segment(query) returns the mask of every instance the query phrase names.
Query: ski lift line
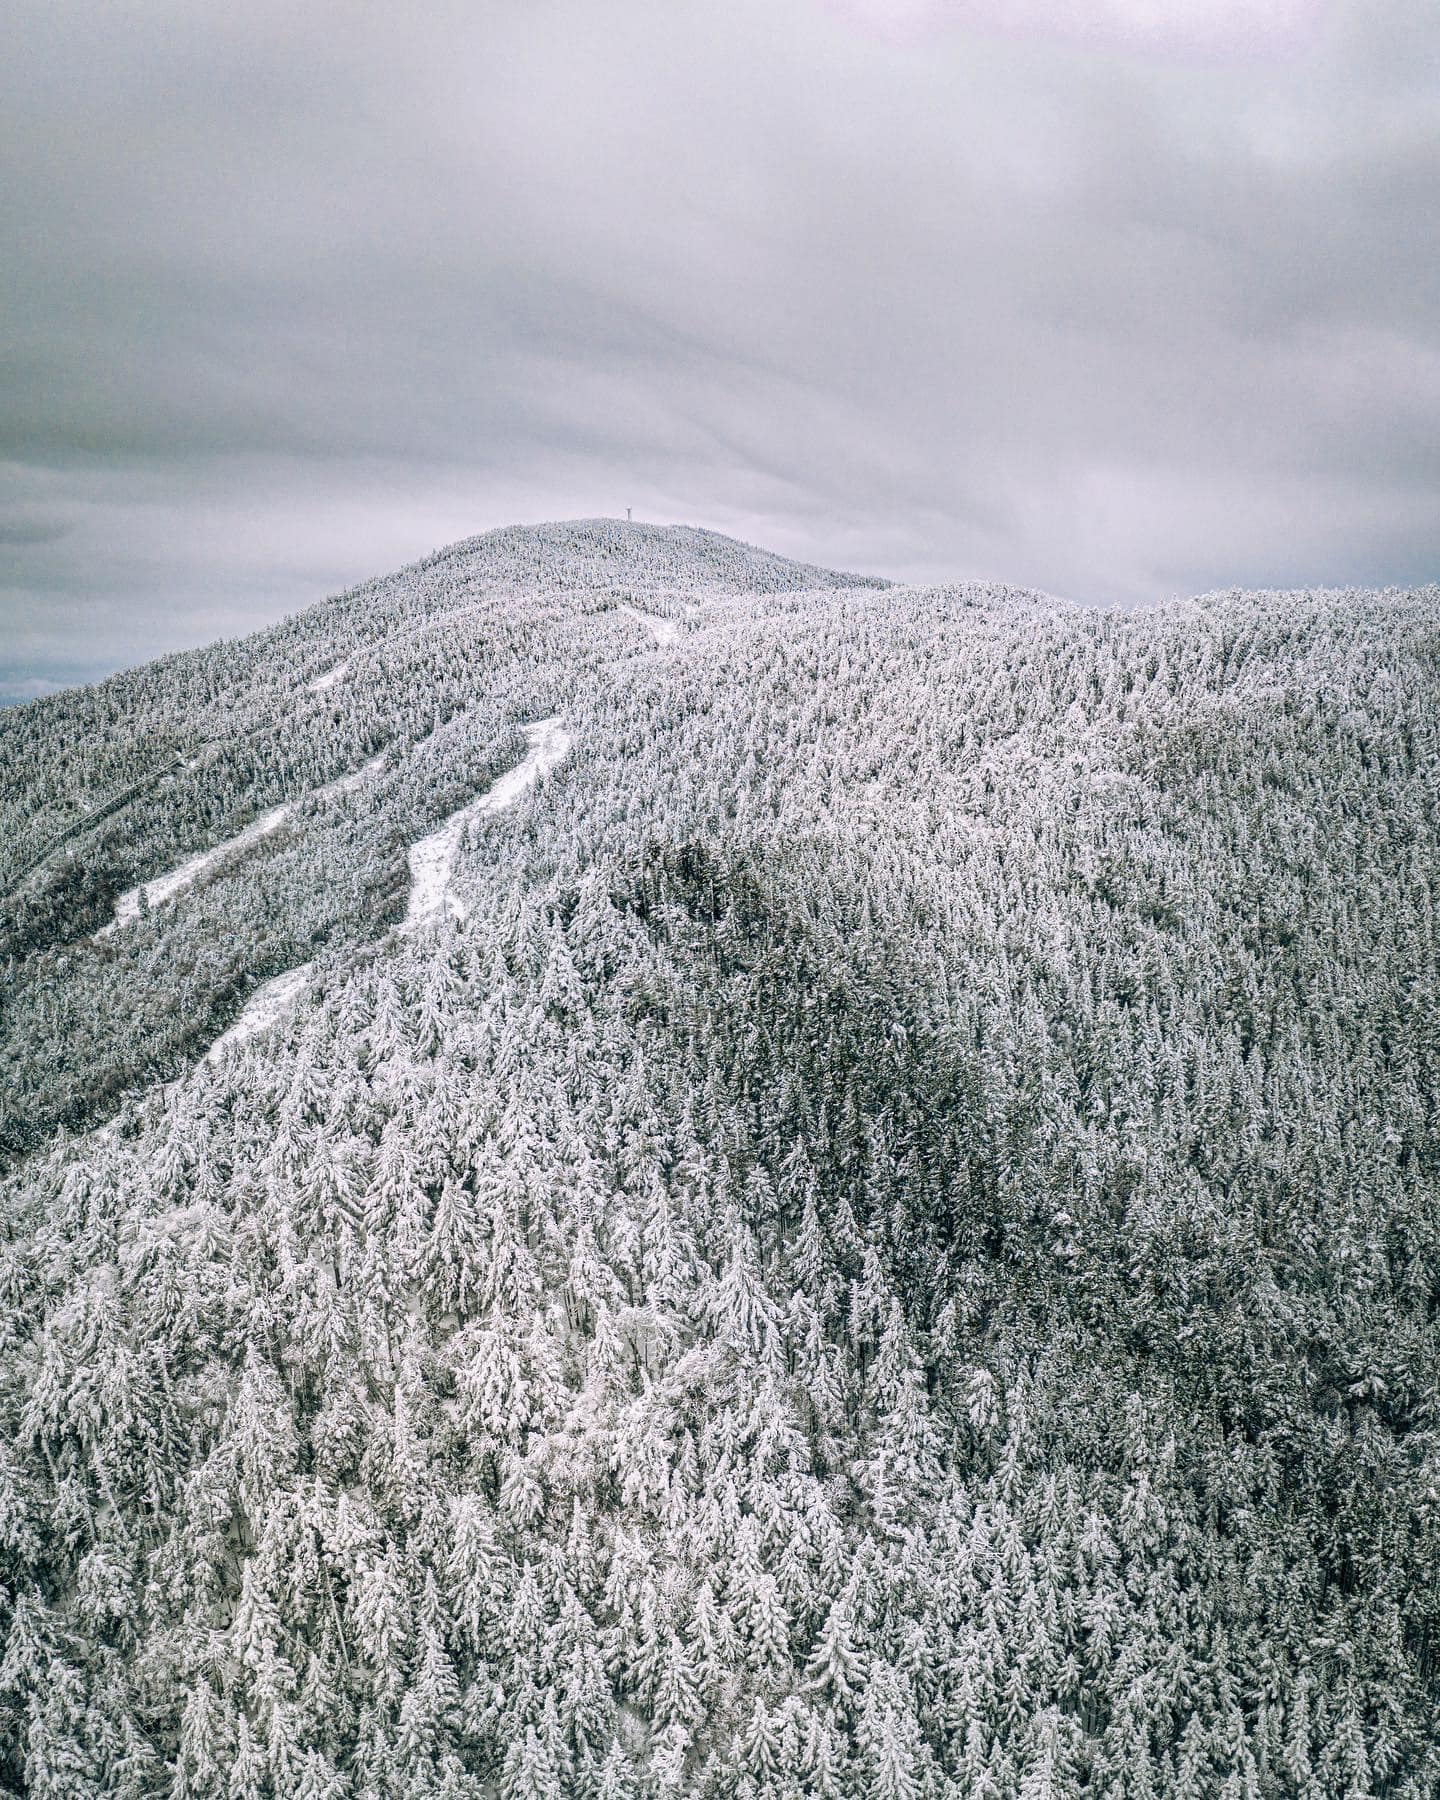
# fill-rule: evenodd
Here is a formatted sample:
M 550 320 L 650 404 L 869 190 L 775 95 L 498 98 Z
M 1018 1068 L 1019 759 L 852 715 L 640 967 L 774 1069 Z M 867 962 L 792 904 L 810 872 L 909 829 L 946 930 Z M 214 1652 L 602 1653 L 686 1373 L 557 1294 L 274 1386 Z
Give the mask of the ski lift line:
M 14 877 L 9 891 L 14 892 L 38 869 L 69 842 L 101 823 L 131 801 L 155 786 L 169 774 L 188 764 L 177 754 L 172 761 L 156 772 L 132 784 L 72 824 L 50 840 Z
M 93 829 L 142 794 L 151 790 L 168 777 L 182 770 L 192 772 L 207 761 L 207 753 L 221 754 L 229 741 L 238 737 L 243 739 L 254 738 L 271 729 L 270 721 L 263 721 L 247 730 L 230 734 L 226 739 L 215 737 L 201 740 L 190 757 L 176 750 L 167 762 L 110 798 L 56 835 L 13 877 L 7 893 L 14 893 L 65 844 Z

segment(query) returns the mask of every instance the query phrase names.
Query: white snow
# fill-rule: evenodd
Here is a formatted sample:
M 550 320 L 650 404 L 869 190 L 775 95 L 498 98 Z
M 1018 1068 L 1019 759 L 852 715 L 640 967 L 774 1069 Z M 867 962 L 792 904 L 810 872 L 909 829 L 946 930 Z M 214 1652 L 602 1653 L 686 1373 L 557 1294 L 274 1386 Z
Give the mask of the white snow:
M 97 939 L 104 938 L 139 916 L 141 895 L 145 895 L 151 910 L 182 892 L 221 861 L 259 841 L 276 830 L 295 808 L 293 801 L 270 809 L 233 837 L 207 851 L 199 853 L 165 874 L 124 892 L 116 900 L 115 919 L 94 934 Z M 315 790 L 313 797 L 317 799 L 351 791 L 385 761 L 388 751 L 382 751 L 357 770 Z
M 624 604 L 620 609 L 651 632 L 657 645 L 662 648 L 673 646 L 679 635 L 679 625 L 677 621 L 642 612 L 637 608 Z
M 306 684 L 308 690 L 314 692 L 322 692 L 337 684 L 348 673 L 349 663 L 345 659 L 329 670 L 314 678 Z
M 562 760 L 573 741 L 557 717 L 531 723 L 524 728 L 530 750 L 522 761 L 498 779 L 482 797 L 451 815 L 440 827 L 413 845 L 408 854 L 412 883 L 403 930 L 412 931 L 447 908 L 457 917 L 465 917 L 465 905 L 449 892 L 456 857 L 464 830 L 473 819 L 506 809 Z
M 245 1041 L 271 1028 L 281 1020 L 308 983 L 312 964 L 306 963 L 268 981 L 255 990 L 234 1022 L 210 1047 L 205 1060 L 214 1063 L 227 1046 Z

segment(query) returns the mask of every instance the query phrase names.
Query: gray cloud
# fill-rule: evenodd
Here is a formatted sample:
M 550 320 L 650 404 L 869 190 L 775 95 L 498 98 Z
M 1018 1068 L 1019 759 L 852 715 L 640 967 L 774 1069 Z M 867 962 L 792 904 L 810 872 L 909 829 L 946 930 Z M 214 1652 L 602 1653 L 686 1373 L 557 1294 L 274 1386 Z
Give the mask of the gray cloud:
M 966 0 L 768 0 L 458 5 L 202 8 L 155 0 L 110 10 L 30 0 L 0 76 L 0 608 L 0 667 L 12 693 L 248 627 L 456 536 L 509 520 L 601 511 L 700 521 L 805 556 L 917 578 L 995 576 L 1089 599 L 1138 603 L 1217 585 L 1434 578 L 1440 401 L 1440 18 L 1417 0 L 1237 7 L 1232 0 L 1104 0 L 1087 32 L 1049 35 L 1045 13 Z

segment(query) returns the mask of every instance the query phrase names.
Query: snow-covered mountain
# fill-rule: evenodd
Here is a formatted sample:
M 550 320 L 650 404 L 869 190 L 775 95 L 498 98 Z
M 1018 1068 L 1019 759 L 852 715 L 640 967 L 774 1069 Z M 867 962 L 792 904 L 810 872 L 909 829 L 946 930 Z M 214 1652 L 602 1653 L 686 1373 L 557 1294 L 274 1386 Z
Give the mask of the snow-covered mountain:
M 593 521 L 487 534 L 259 633 L 0 714 L 3 1188 L 0 1251 L 0 1787 L 39 1794 L 924 1797 L 1430 1796 L 1440 1782 L 1440 1143 L 1437 1139 L 1440 591 L 1217 595 L 1143 616 L 1089 611 L 1000 587 L 905 588 L 797 564 L 705 532 Z

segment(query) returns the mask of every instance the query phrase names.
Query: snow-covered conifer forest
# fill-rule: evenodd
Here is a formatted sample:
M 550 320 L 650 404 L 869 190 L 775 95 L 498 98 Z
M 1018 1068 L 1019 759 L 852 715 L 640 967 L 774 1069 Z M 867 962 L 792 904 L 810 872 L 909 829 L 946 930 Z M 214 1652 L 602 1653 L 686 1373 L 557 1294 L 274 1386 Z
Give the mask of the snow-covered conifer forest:
M 796 1800 L 1428 1800 L 1440 1790 L 1440 835 L 1440 590 L 1218 595 L 1140 615 L 1081 610 L 1001 587 L 902 588 L 800 566 L 700 531 L 593 523 L 491 533 L 259 633 L 1 713 L 0 1789 L 39 1796 L 456 1800 Z

